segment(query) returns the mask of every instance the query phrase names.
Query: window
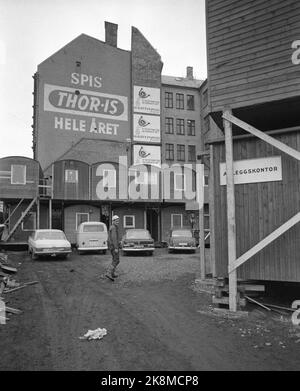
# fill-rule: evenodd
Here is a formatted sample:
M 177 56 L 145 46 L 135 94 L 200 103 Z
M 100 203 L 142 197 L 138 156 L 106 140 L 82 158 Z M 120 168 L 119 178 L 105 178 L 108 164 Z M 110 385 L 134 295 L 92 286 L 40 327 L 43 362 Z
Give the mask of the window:
M 187 120 L 187 135 L 190 136 L 195 136 L 195 120 Z
M 104 169 L 103 172 L 103 187 L 110 188 L 115 188 L 116 186 L 116 171 L 114 170 L 108 169 Z
M 182 227 L 182 214 L 171 214 L 171 227 Z
M 176 108 L 179 109 L 184 109 L 184 94 L 176 93 Z
M 176 131 L 177 135 L 183 135 L 185 134 L 184 119 L 178 119 L 177 117 L 176 122 Z
M 124 228 L 135 228 L 135 216 L 133 215 L 124 215 L 123 220 L 123 224 Z
M 185 161 L 185 145 L 182 145 L 178 144 L 177 147 L 177 160 L 180 161 Z
M 66 169 L 65 172 L 65 182 L 68 183 L 78 183 L 78 170 L 70 169 Z
M 194 107 L 194 95 L 187 95 L 187 110 L 192 110 L 196 109 Z
M 24 219 L 22 223 L 22 230 L 25 231 L 34 231 L 36 228 L 36 212 L 29 212 L 25 218 Z M 24 212 L 22 212 L 22 217 L 24 214 Z
M 24 165 L 11 165 L 11 184 L 18 184 L 25 185 L 26 183 L 26 166 Z
M 89 220 L 89 213 L 76 213 L 76 230 L 77 230 L 79 225 L 84 222 L 88 222 Z
M 210 129 L 209 130 L 210 126 L 210 123 L 209 116 L 206 116 L 204 119 L 204 134 L 206 134 Z
M 173 134 L 174 132 L 174 119 L 172 118 L 165 118 L 165 133 L 168 134 Z
M 182 174 L 175 173 L 174 176 L 174 189 L 180 191 L 184 191 L 186 187 L 185 184 L 185 176 L 186 175 Z
M 174 160 L 174 146 L 175 145 L 171 144 L 166 143 L 166 147 L 165 152 L 166 156 L 166 160 Z
M 209 175 L 204 175 L 204 186 L 208 186 L 209 182 Z
M 188 145 L 188 161 L 196 161 L 196 149 L 195 145 Z
M 165 92 L 165 108 L 173 108 L 173 93 L 171 92 Z

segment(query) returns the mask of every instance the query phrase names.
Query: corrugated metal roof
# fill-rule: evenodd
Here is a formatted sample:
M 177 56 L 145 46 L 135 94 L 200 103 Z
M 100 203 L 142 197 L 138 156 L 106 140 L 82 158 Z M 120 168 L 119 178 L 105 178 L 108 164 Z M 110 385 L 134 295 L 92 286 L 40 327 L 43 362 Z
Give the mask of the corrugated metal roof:
M 179 77 L 162 75 L 161 77 L 161 81 L 163 85 L 170 85 L 184 87 L 195 88 L 199 88 L 204 81 L 205 80 L 194 79 L 190 79 L 183 77 Z

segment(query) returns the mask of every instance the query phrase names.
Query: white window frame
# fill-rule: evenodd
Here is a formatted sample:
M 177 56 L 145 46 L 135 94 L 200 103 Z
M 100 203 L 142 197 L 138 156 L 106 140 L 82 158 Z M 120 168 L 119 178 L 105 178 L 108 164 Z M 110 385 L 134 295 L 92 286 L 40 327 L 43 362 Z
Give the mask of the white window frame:
M 16 185 L 25 185 L 26 183 L 26 165 L 12 164 L 11 167 L 11 184 Z M 14 171 L 14 167 L 22 167 L 23 169 L 23 180 L 22 182 L 18 181 L 14 181 L 14 174 L 13 176 Z
M 133 215 L 124 215 L 123 218 L 123 227 L 126 228 L 135 228 L 135 216 Z M 128 217 L 132 218 L 132 225 L 127 225 L 126 222 L 126 218 Z
M 77 230 L 79 225 L 78 222 L 78 216 L 81 215 L 87 215 L 88 219 L 85 221 L 89 222 L 89 217 L 90 217 L 88 212 L 76 212 L 76 225 L 75 229 Z
M 78 170 L 76 169 L 65 169 L 65 183 L 78 183 Z M 71 182 L 67 180 L 68 178 L 68 177 L 67 173 L 71 171 L 74 172 L 75 172 L 75 181 L 73 181 Z
M 175 173 L 174 176 L 174 189 L 177 191 L 185 191 L 186 187 L 186 177 L 184 173 Z M 182 176 L 183 178 L 182 182 L 183 186 L 183 188 L 178 188 L 177 186 L 177 182 L 176 178 L 179 176 Z
M 174 227 L 178 227 L 178 225 L 174 225 L 174 216 L 180 216 L 181 224 L 180 222 L 180 227 L 184 226 L 183 225 L 183 215 L 178 213 L 173 213 L 175 214 L 171 214 L 171 228 Z
M 114 169 L 103 169 L 102 176 L 103 174 L 103 187 L 110 188 L 116 188 L 116 170 Z M 112 186 L 110 182 L 111 180 L 112 179 L 108 176 L 111 175 L 108 173 L 112 172 L 113 174 L 113 184 Z
M 32 212 L 32 211 L 27 214 L 29 217 L 29 215 L 33 215 L 34 216 L 33 223 L 34 221 L 33 228 L 31 229 L 24 229 L 24 221 L 22 221 L 21 227 L 22 231 L 27 231 L 25 232 L 32 231 L 36 230 L 36 212 Z M 22 216 L 24 216 L 24 212 L 22 212 Z

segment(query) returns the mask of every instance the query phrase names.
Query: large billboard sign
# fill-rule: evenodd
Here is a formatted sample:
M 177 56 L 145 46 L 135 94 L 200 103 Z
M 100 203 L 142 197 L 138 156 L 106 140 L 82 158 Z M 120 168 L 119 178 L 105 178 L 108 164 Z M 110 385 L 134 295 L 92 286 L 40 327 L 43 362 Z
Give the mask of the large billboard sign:
M 56 160 L 61 158 L 71 148 L 83 138 L 90 139 L 124 142 L 131 136 L 131 120 L 129 102 L 131 102 L 131 87 L 130 76 L 131 72 L 130 53 L 108 45 L 83 34 L 38 66 L 37 127 L 36 149 L 37 153 L 36 157 L 40 162 L 43 169 Z
M 53 112 L 85 116 L 118 120 L 127 121 L 128 117 L 127 113 L 128 105 L 127 97 L 102 93 L 97 91 L 83 90 L 78 91 L 68 87 L 45 84 L 44 89 L 44 110 Z
M 158 116 L 139 114 L 134 114 L 133 127 L 133 137 L 134 141 L 144 142 L 159 143 L 161 142 L 160 127 L 160 117 Z
M 137 165 L 142 164 L 147 165 L 160 166 L 161 164 L 161 148 L 160 146 L 148 145 L 150 144 L 146 145 L 134 145 L 134 151 L 133 149 L 134 159 L 134 163 L 132 164 Z
M 140 113 L 140 112 L 149 114 L 160 115 L 160 88 L 152 88 L 144 86 L 134 86 L 134 113 Z

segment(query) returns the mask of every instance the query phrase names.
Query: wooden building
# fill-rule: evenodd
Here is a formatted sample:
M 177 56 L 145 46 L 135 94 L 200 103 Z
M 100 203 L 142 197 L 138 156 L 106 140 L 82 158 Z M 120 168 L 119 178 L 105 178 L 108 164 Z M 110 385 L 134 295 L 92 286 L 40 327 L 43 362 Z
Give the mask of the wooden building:
M 299 115 L 300 95 L 300 60 L 299 49 L 300 3 L 295 0 L 282 1 L 278 0 L 260 1 L 206 0 L 207 32 L 208 74 L 207 102 L 205 115 L 208 130 L 205 141 L 210 150 L 211 238 L 213 276 L 226 277 L 237 271 L 237 277 L 244 279 L 280 281 L 300 281 L 300 268 L 299 257 L 300 249 L 298 215 L 300 204 L 300 166 L 299 161 L 300 141 L 300 119 Z M 233 156 L 233 168 L 229 163 Z
M 3 221 L 5 228 L 2 234 L 1 240 L 7 242 L 12 240 L 16 242 L 26 242 L 29 234 L 39 226 L 40 215 L 45 213 L 45 208 L 41 206 L 40 202 L 45 200 L 47 196 L 46 188 L 44 186 L 44 177 L 39 162 L 30 158 L 18 156 L 11 156 L 0 159 L 0 199 L 3 204 Z M 42 220 L 47 224 L 46 217 Z

